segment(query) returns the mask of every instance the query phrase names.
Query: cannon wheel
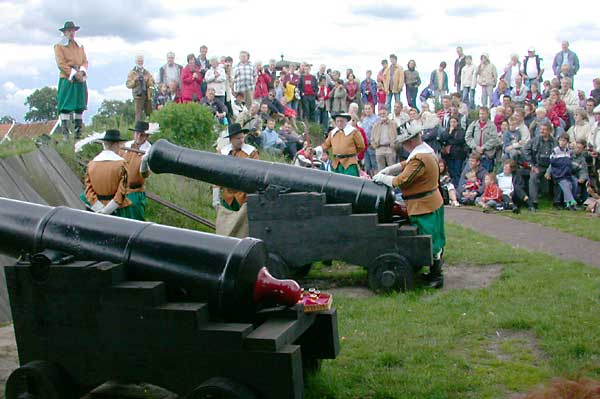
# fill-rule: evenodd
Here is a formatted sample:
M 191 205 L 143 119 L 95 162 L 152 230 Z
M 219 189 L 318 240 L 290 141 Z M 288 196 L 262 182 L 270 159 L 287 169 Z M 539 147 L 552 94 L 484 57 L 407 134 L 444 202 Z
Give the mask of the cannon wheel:
M 369 267 L 368 274 L 369 285 L 372 290 L 378 292 L 388 292 L 394 290 L 404 292 L 413 289 L 415 285 L 415 273 L 414 269 L 405 257 L 395 253 L 388 253 L 380 256 L 375 259 Z
M 234 380 L 224 377 L 214 377 L 206 381 L 196 388 L 187 398 L 190 399 L 258 399 L 258 396 L 249 388 L 245 385 Z
M 72 382 L 64 369 L 58 365 L 44 361 L 33 361 L 13 371 L 7 380 L 5 393 L 7 399 L 60 399 L 67 398 L 71 399 L 75 397 L 78 390 Z
M 268 253 L 268 265 L 267 267 L 271 275 L 276 278 L 281 279 L 290 278 L 290 268 L 286 262 L 278 255 L 274 253 Z

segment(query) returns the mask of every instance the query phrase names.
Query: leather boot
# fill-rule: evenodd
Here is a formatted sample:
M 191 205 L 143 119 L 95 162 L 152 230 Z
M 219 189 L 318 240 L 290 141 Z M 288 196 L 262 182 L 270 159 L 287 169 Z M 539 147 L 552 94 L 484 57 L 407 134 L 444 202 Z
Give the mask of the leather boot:
M 70 131 L 69 130 L 69 121 L 67 120 L 62 120 L 61 123 L 61 130 L 63 134 L 65 142 L 69 140 Z
M 426 276 L 426 280 L 430 288 L 434 288 L 438 289 L 443 288 L 444 282 L 444 278 L 442 273 L 443 259 L 441 258 L 439 259 L 434 259 L 433 264 L 430 268 L 430 273 Z
M 75 119 L 74 122 L 74 136 L 75 140 L 79 140 L 81 137 L 81 132 L 83 125 L 82 119 Z

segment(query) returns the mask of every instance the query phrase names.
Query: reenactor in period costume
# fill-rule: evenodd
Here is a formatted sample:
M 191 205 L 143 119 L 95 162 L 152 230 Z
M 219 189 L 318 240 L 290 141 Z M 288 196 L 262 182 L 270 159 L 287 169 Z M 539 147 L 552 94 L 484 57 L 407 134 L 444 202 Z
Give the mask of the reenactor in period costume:
M 127 161 L 127 172 L 128 180 L 127 197 L 131 202 L 130 210 L 131 218 L 142 221 L 145 220 L 146 196 L 144 184 L 146 179 L 149 175 L 150 171 L 146 154 L 150 151 L 151 144 L 148 140 L 148 136 L 153 133 L 148 132 L 149 126 L 148 122 L 141 121 L 137 121 L 134 128 L 129 130 L 134 131 L 134 140 L 127 141 L 121 149 L 119 155 Z
M 75 33 L 80 27 L 75 25 L 72 21 L 67 21 L 60 30 L 64 36 L 60 43 L 55 44 L 54 48 L 55 58 L 60 74 L 57 98 L 57 106 L 61 122 L 61 130 L 66 140 L 69 136 L 69 123 L 72 112 L 74 121 L 74 135 L 76 140 L 80 137 L 83 124 L 83 113 L 87 108 L 87 74 L 88 62 L 85 51 L 82 45 L 75 40 Z
M 104 150 L 89 162 L 86 173 L 85 182 L 85 192 L 81 194 L 81 198 L 92 211 L 100 214 L 113 215 L 122 217 L 131 218 L 130 211 L 131 202 L 127 197 L 128 178 L 127 171 L 127 161 L 118 154 L 122 139 L 119 130 L 107 130 L 101 139 Z
M 337 173 L 359 177 L 358 160 L 357 156 L 366 146 L 363 138 L 360 132 L 348 122 L 352 119 L 350 114 L 337 114 L 335 117 L 335 123 L 336 127 L 329 133 L 327 138 L 321 146 L 315 148 L 319 160 L 323 152 L 331 148 L 333 153 L 332 170 Z
M 410 223 L 417 226 L 419 234 L 431 236 L 434 261 L 429 273 L 426 277 L 431 288 L 443 288 L 443 279 L 442 270 L 443 262 L 442 257 L 445 244 L 444 217 L 444 206 L 442 197 L 438 188 L 439 182 L 439 170 L 438 159 L 433 149 L 420 138 L 423 127 L 417 124 L 409 124 L 405 127 L 401 128 L 401 132 L 397 139 L 410 154 L 407 160 L 384 169 L 374 176 L 373 181 L 401 189 L 403 198 L 406 202 Z
M 247 194 L 243 192 L 228 188 L 214 187 L 212 205 L 217 209 L 216 228 L 216 234 L 241 238 L 247 237 L 249 233 L 246 199 Z M 259 154 L 255 147 L 244 143 L 244 134 L 249 132 L 248 128 L 243 130 L 239 123 L 235 123 L 228 126 L 228 137 L 231 142 L 220 150 L 222 155 L 244 158 L 259 159 Z

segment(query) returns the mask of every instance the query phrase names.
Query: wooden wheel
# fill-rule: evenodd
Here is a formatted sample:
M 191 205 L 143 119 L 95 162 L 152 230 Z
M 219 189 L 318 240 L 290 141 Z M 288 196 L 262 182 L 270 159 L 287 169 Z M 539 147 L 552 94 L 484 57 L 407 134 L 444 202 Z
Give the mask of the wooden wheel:
M 404 292 L 413 289 L 415 285 L 415 275 L 414 270 L 406 258 L 398 254 L 392 253 L 388 253 L 377 257 L 368 268 L 368 275 L 369 285 L 372 290 L 378 292 L 400 291 Z
M 60 366 L 44 361 L 33 361 L 17 369 L 11 373 L 6 384 L 6 399 L 65 399 L 75 397 L 76 388 L 72 383 L 66 372 Z
M 252 390 L 245 385 L 241 383 L 231 379 L 223 377 L 215 377 L 206 381 L 194 390 L 191 395 L 188 396 L 188 399 L 259 399 Z

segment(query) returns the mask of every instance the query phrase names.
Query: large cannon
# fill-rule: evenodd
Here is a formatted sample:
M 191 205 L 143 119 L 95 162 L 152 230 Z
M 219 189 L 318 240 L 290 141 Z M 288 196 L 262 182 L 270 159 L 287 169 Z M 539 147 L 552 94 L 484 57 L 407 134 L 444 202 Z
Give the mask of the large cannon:
M 20 259 L 16 265 L 5 267 L 21 367 L 12 373 L 6 385 L 6 398 L 73 398 L 108 380 L 149 382 L 189 398 L 222 397 L 245 398 L 301 398 L 303 394 L 303 371 L 313 370 L 321 358 L 334 358 L 339 351 L 335 310 L 307 314 L 298 303 L 300 289 L 296 282 L 273 279 L 265 268 L 267 253 L 263 242 L 257 239 L 238 239 L 111 217 L 61 207 L 53 208 L 0 198 L 0 252 Z
M 250 236 L 264 240 L 269 254 L 269 269 L 279 276 L 308 273 L 312 262 L 336 259 L 367 267 L 370 286 L 376 290 L 405 290 L 414 287 L 416 270 L 432 264 L 431 237 L 417 235 L 416 228 L 407 225 L 393 216 L 394 197 L 391 189 L 368 180 L 338 174 L 277 163 L 233 157 L 179 147 L 164 140 L 158 140 L 149 152 L 149 165 L 154 173 L 172 173 L 247 192 Z

